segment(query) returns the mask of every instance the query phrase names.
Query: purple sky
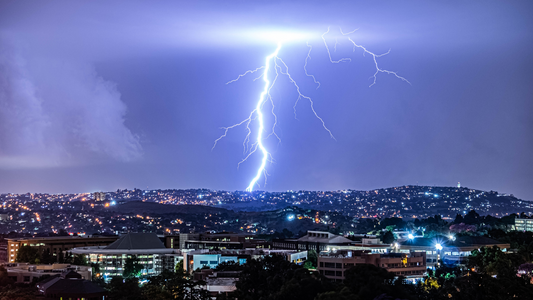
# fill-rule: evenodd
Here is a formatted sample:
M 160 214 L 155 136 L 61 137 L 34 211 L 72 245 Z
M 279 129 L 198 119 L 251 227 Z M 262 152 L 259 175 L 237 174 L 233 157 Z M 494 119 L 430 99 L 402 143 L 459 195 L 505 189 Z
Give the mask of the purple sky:
M 303 94 L 313 98 L 316 110 L 337 139 L 332 140 L 303 100 L 297 106 L 298 120 L 294 119 L 293 106 L 298 95 L 283 76 L 272 90 L 282 144 L 267 140 L 276 163 L 268 165 L 268 184 L 259 188 L 273 191 L 306 189 L 310 190 L 369 189 L 412 184 L 454 186 L 460 181 L 463 186 L 506 193 L 533 201 L 533 72 L 533 17 L 533 1 L 326 1 L 298 1 L 194 1 L 121 2 L 95 1 L 0 1 L 0 192 L 85 192 L 123 188 L 199 188 L 245 190 L 261 159 L 257 154 L 237 168 L 243 156 L 244 127 L 235 129 L 211 151 L 214 140 L 224 132 L 219 128 L 243 121 L 255 106 L 263 83 L 252 75 L 229 85 L 225 83 L 248 70 L 264 65 L 265 56 L 276 50 L 276 44 L 255 32 L 281 31 L 306 32 L 313 47 L 307 70 L 321 82 L 319 90 L 302 69 L 308 49 L 304 40 L 284 45 L 279 55 L 288 65 Z M 412 86 L 387 74 L 379 74 L 376 85 L 369 87 L 374 68 L 371 56 L 353 50 L 347 39 L 338 39 L 337 51 L 332 51 L 339 25 L 345 32 L 360 28 L 350 37 L 377 54 L 392 50 L 378 61 L 381 68 L 391 70 L 408 79 Z M 330 25 L 332 32 L 327 42 L 334 58 L 351 57 L 352 62 L 331 64 L 320 36 Z

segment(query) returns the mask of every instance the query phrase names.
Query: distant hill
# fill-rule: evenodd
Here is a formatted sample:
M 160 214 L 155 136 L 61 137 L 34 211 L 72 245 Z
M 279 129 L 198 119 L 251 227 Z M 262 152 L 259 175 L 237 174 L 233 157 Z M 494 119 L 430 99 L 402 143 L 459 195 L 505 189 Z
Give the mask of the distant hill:
M 134 213 L 141 214 L 146 212 L 158 214 L 172 213 L 181 214 L 194 214 L 217 213 L 233 213 L 233 211 L 221 208 L 211 206 L 191 205 L 172 205 L 162 204 L 151 202 L 134 201 L 130 201 L 120 205 L 115 206 L 112 210 L 117 212 L 124 213 Z

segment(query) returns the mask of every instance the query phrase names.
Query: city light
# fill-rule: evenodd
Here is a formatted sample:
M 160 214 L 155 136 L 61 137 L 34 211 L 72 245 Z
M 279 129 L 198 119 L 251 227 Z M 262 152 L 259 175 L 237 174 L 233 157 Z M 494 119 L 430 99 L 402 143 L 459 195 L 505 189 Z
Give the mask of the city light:
M 443 246 L 439 243 L 438 242 L 435 246 L 436 249 L 438 250 L 442 250 L 443 248 Z
M 414 239 L 414 235 L 410 233 L 409 235 L 408 233 L 408 239 L 412 239 L 410 240 Z

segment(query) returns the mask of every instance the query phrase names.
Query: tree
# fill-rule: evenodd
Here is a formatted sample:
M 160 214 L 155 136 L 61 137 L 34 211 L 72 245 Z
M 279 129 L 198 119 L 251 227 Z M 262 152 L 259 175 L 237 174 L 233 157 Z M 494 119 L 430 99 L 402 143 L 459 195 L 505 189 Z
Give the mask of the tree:
M 357 225 L 357 232 L 362 233 L 367 233 L 376 229 L 377 224 L 377 220 L 376 219 L 366 218 L 362 218 L 358 220 Z
M 210 299 L 209 293 L 199 286 L 206 284 L 201 281 L 193 281 L 188 279 L 183 271 L 172 272 L 168 270 L 164 270 L 160 275 L 150 277 L 147 283 L 142 286 L 141 291 L 145 299 L 183 299 L 206 300 Z
M 0 299 L 5 300 L 35 300 L 35 295 L 37 291 L 36 287 L 32 285 L 24 286 L 13 286 L 9 285 L 5 287 L 0 287 Z
M 369 264 L 358 264 L 345 272 L 345 279 L 343 283 L 355 297 L 355 299 L 374 299 L 377 297 L 381 297 L 381 299 L 387 299 L 387 296 L 402 299 L 408 299 L 413 298 L 414 290 L 414 285 L 406 284 L 403 277 L 399 277 L 395 280 L 395 275 L 382 268 Z
M 395 240 L 394 235 L 391 231 L 386 231 L 382 238 L 383 243 L 388 244 L 392 244 L 394 241 Z
M 309 269 L 316 269 L 317 265 L 317 260 L 318 258 L 317 253 L 316 251 L 311 249 L 308 252 L 307 260 L 304 263 L 304 268 Z
M 425 229 L 426 229 L 424 233 L 424 237 L 428 237 L 429 238 L 434 237 L 440 235 L 448 235 L 449 231 L 449 227 L 448 229 L 447 225 L 441 225 L 434 223 L 430 223 L 432 224 L 428 224 Z
M 72 263 L 72 264 L 76 265 L 87 266 L 88 264 L 86 256 L 81 254 L 76 254 L 73 256 Z
M 287 261 L 283 256 L 275 255 L 271 256 L 267 256 L 260 260 L 252 259 L 247 261 L 236 284 L 237 289 L 235 293 L 236 298 L 243 300 L 252 299 L 256 300 L 267 299 L 312 299 L 318 294 L 333 290 L 333 287 L 329 281 L 320 276 L 314 275 L 308 270 L 297 265 Z
M 474 268 L 479 273 L 490 275 L 495 275 L 499 277 L 504 277 L 509 278 L 516 277 L 516 273 L 517 267 L 524 261 L 519 260 L 519 256 L 502 252 L 496 245 L 492 247 L 481 247 L 480 250 L 473 250 L 471 255 L 468 260 L 467 265 L 468 268 Z
M 15 282 L 9 278 L 8 273 L 5 267 L 1 265 L 0 266 L 0 287 L 2 287 L 13 284 Z
M 71 252 L 67 251 L 66 252 L 64 256 L 63 261 L 62 263 L 71 264 L 73 264 L 73 256 Z
M 480 223 L 481 219 L 479 215 L 475 210 L 471 210 L 465 215 L 464 219 L 464 223 L 468 224 L 475 225 Z
M 464 223 L 460 223 L 458 224 L 454 224 L 449 227 L 450 231 L 456 233 L 472 233 L 476 232 L 476 225 L 468 225 Z
M 183 259 L 181 260 L 177 263 L 176 264 L 175 268 L 175 272 L 184 272 L 184 263 Z
M 464 219 L 462 215 L 461 214 L 457 214 L 455 219 L 453 223 L 456 224 L 464 223 Z
M 531 262 L 533 259 L 533 242 L 526 244 L 525 243 L 519 246 L 518 250 L 518 254 L 522 257 L 525 262 Z
M 0 266 L 0 299 L 4 300 L 9 300 L 13 299 L 20 300 L 28 300 L 35 299 L 35 295 L 36 289 L 33 285 L 16 285 L 13 280 L 9 278 L 8 273 L 4 266 Z
M 138 277 L 143 268 L 143 265 L 139 263 L 139 260 L 136 255 L 132 255 L 132 256 L 127 257 L 124 264 L 123 275 L 124 278 Z
M 125 279 L 119 276 L 117 277 L 113 277 L 110 281 L 107 287 L 109 291 L 109 298 L 115 300 L 143 300 L 143 299 L 139 285 L 138 278 L 133 277 Z
M 388 226 L 392 226 L 392 228 L 396 228 L 403 229 L 406 227 L 406 223 L 402 218 L 392 217 L 391 218 L 387 218 L 383 219 L 380 223 L 379 228 L 383 229 L 384 228 L 388 228 Z
M 22 248 L 21 246 L 17 252 L 16 261 L 17 262 L 21 262 L 34 263 L 36 259 L 40 259 L 38 248 L 29 246 L 22 246 Z
M 233 261 L 228 261 L 218 264 L 217 266 L 215 269 L 215 270 L 220 271 L 241 271 L 243 268 L 243 266 L 237 262 Z
M 468 276 L 460 277 L 453 281 L 453 286 L 445 291 L 441 291 L 442 294 L 452 296 L 450 297 L 444 297 L 441 299 L 492 299 L 496 300 L 505 299 L 532 299 L 533 291 L 533 286 L 523 279 L 515 276 L 514 278 L 503 278 L 497 277 L 495 278 L 487 274 L 472 273 Z
M 41 255 L 41 263 L 46 264 L 51 264 L 55 262 L 56 260 L 54 256 L 51 253 L 49 248 L 48 248 L 44 250 L 43 251 Z

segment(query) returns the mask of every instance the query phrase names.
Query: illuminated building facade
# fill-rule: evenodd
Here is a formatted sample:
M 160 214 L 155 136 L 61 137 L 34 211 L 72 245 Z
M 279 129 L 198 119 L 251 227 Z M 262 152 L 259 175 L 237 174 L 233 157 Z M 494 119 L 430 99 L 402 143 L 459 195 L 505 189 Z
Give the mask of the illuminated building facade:
M 471 255 L 471 251 L 484 247 L 491 247 L 496 246 L 505 252 L 510 248 L 510 244 L 506 243 L 502 243 L 496 240 L 490 238 L 479 236 L 445 237 L 444 236 L 436 238 L 415 238 L 394 244 L 394 251 L 399 253 L 426 252 L 427 267 L 431 269 L 438 268 L 439 260 L 443 260 L 447 264 L 465 265 L 468 257 Z
M 18 251 L 22 246 L 38 247 L 41 252 L 49 251 L 51 255 L 58 257 L 61 252 L 65 252 L 77 247 L 102 246 L 106 246 L 114 242 L 118 239 L 118 236 L 93 236 L 89 237 L 69 236 L 59 236 L 55 237 L 22 238 L 7 238 L 7 260 L 11 263 L 15 262 Z
M 248 249 L 222 250 L 214 251 L 205 249 L 203 250 L 198 250 L 186 252 L 183 253 L 184 265 L 184 269 L 186 272 L 190 272 L 206 266 L 212 269 L 217 267 L 220 263 L 227 262 L 233 262 L 243 264 L 252 259 L 260 259 L 269 255 L 279 255 L 284 256 L 286 260 L 297 264 L 302 264 L 307 258 L 308 251 L 280 250 L 258 249 Z
M 388 254 L 372 253 L 364 251 L 340 250 L 336 251 L 321 252 L 319 256 L 317 269 L 319 273 L 335 281 L 341 282 L 345 279 L 345 272 L 356 265 L 363 264 L 371 264 L 386 269 L 397 276 L 403 276 L 409 279 L 421 278 L 426 271 L 426 256 L 425 252 L 398 253 L 386 253 Z
M 517 218 L 515 220 L 515 229 L 518 231 L 533 231 L 533 219 Z
M 124 266 L 127 258 L 135 256 L 143 267 L 140 275 L 144 277 L 158 275 L 165 269 L 174 271 L 175 265 L 182 259 L 181 252 L 175 249 L 166 248 L 156 234 L 152 233 L 129 233 L 106 247 L 85 247 L 75 248 L 70 251 L 74 254 L 86 255 L 88 263 L 93 263 L 99 266 L 101 276 L 108 280 L 115 276 L 123 276 Z
M 381 243 L 377 237 L 364 237 L 356 241 L 353 241 L 342 236 L 336 235 L 329 232 L 317 231 L 308 231 L 306 235 L 297 239 L 276 239 L 272 241 L 272 249 L 280 249 L 306 251 L 314 250 L 318 253 L 322 251 L 328 251 L 333 249 L 338 250 L 342 249 L 347 250 L 367 250 L 373 253 L 387 253 L 391 245 Z
M 220 249 L 236 249 L 259 248 L 263 248 L 268 247 L 266 241 L 264 240 L 254 238 L 256 235 L 229 232 L 213 233 L 205 232 L 207 233 L 184 233 L 177 235 L 169 235 L 165 236 L 165 245 L 167 248 L 196 250 L 203 249 L 217 250 Z

